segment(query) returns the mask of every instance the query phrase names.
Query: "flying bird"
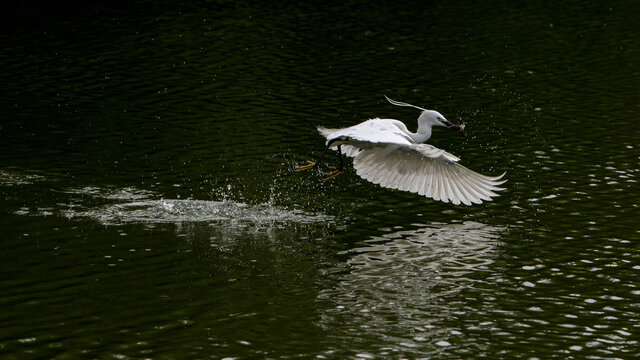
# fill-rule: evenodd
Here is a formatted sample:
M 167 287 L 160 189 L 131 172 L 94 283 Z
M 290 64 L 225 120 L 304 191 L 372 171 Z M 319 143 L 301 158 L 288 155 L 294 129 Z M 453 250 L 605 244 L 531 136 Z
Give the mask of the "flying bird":
M 398 120 L 374 118 L 353 126 L 339 129 L 317 128 L 320 134 L 327 138 L 325 150 L 315 162 L 309 161 L 295 170 L 302 171 L 318 166 L 330 148 L 339 154 L 339 167 L 328 174 L 325 180 L 332 179 L 343 170 L 343 154 L 353 158 L 353 166 L 359 176 L 366 180 L 383 187 L 416 193 L 438 201 L 469 205 L 490 201 L 498 195 L 495 191 L 505 190 L 499 186 L 507 180 L 501 180 L 505 174 L 498 176 L 486 176 L 473 171 L 458 163 L 459 158 L 441 149 L 425 143 L 431 136 L 433 126 L 441 126 L 463 132 L 465 125 L 453 124 L 437 111 L 429 110 L 410 104 L 393 100 L 384 96 L 392 105 L 416 108 L 421 111 L 418 121 L 417 133 L 410 132 L 404 123 Z

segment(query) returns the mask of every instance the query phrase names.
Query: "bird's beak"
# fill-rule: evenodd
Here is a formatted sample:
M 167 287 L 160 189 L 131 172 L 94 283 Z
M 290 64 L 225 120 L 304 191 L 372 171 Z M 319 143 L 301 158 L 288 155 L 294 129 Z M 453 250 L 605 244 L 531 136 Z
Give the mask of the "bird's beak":
M 453 129 L 460 132 L 464 132 L 465 124 L 458 125 L 451 122 L 445 119 L 446 120 L 442 120 L 442 124 L 443 123 L 445 127 Z

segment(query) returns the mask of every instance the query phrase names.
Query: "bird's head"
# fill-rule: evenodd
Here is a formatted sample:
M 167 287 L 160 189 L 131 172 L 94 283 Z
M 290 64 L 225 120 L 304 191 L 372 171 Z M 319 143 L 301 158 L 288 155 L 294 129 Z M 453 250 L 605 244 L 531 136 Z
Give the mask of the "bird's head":
M 460 125 L 455 124 L 447 120 L 443 115 L 436 111 L 432 110 L 423 110 L 418 120 L 418 124 L 419 128 L 424 127 L 443 126 L 449 128 L 462 132 L 464 131 L 464 124 Z
M 392 104 L 398 106 L 403 106 L 410 107 L 423 111 L 418 119 L 418 130 L 422 129 L 430 134 L 430 129 L 434 126 L 442 126 L 456 130 L 460 132 L 464 132 L 465 124 L 457 125 L 452 123 L 446 119 L 443 115 L 438 112 L 433 110 L 429 110 L 410 104 L 393 100 L 389 98 L 385 95 L 386 100 Z

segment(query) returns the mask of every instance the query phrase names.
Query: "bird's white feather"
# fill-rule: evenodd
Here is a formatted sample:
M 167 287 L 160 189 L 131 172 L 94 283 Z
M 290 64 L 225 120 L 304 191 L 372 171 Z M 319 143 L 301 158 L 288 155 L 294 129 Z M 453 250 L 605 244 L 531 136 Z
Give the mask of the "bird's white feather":
M 402 144 L 409 145 L 413 143 L 412 138 L 408 135 L 408 131 L 405 124 L 397 120 L 389 119 L 371 119 L 361 123 L 347 128 L 337 129 L 333 129 L 319 128 L 320 133 L 327 138 L 327 142 L 339 138 L 366 142 L 375 144 L 376 143 Z

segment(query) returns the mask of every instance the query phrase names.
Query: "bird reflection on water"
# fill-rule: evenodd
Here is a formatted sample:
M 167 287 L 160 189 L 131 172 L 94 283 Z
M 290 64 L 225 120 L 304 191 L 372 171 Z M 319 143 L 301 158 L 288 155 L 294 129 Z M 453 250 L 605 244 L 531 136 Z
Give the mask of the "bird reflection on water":
M 405 230 L 384 234 L 365 241 L 366 245 L 342 253 L 350 256 L 347 270 L 340 274 L 337 285 L 320 293 L 319 298 L 335 304 L 323 314 L 320 325 L 328 329 L 341 322 L 353 338 L 370 337 L 392 338 L 400 347 L 421 348 L 420 353 L 429 353 L 429 347 L 436 349 L 449 343 L 451 335 L 461 334 L 460 328 L 449 322 L 468 310 L 467 304 L 460 302 L 467 297 L 463 293 L 469 290 L 469 296 L 488 287 L 483 285 L 494 276 L 490 267 L 497 255 L 496 249 L 500 242 L 501 234 L 506 231 L 506 227 L 492 226 L 474 222 L 426 225 L 414 230 Z M 377 355 L 384 355 L 384 348 Z

